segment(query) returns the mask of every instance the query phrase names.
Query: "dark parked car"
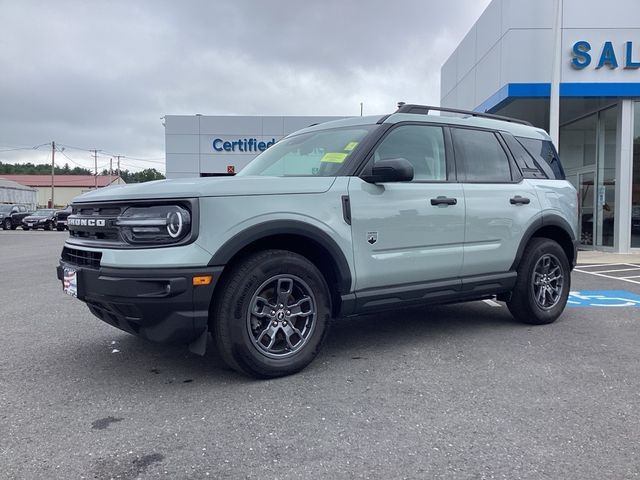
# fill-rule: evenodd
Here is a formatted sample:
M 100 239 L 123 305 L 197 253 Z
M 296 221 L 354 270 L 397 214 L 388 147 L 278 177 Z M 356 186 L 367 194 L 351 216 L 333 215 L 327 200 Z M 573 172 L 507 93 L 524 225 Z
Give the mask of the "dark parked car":
M 21 223 L 22 219 L 31 214 L 31 212 L 25 205 L 13 204 L 2 204 L 0 207 L 0 224 L 4 230 L 15 230 Z
M 23 230 L 37 229 L 41 228 L 45 230 L 52 230 L 55 224 L 54 215 L 56 210 L 52 209 L 38 209 L 33 213 L 23 218 L 21 226 Z
M 55 226 L 58 231 L 62 231 L 68 228 L 67 223 L 68 216 L 73 212 L 71 206 L 67 206 L 66 208 L 61 210 L 57 210 L 54 215 L 55 222 Z

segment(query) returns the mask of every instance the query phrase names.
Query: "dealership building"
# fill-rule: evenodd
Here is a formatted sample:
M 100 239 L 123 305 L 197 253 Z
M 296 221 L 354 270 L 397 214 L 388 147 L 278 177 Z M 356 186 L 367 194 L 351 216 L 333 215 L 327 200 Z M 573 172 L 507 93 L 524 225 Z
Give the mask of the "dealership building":
M 233 175 L 239 171 L 261 152 L 288 134 L 311 125 L 339 119 L 345 117 L 293 116 L 241 116 L 165 115 L 166 174 L 167 178 Z
M 555 46 L 560 45 L 559 153 L 568 178 L 578 190 L 580 209 L 580 239 L 583 247 L 624 253 L 640 247 L 640 2 L 636 0 L 618 0 L 607 2 L 592 0 L 565 0 L 560 3 L 560 17 L 557 23 L 557 0 L 493 0 L 443 66 L 441 72 L 441 106 L 494 113 L 524 119 L 549 131 L 550 95 Z M 560 25 L 559 42 L 555 41 L 554 24 Z

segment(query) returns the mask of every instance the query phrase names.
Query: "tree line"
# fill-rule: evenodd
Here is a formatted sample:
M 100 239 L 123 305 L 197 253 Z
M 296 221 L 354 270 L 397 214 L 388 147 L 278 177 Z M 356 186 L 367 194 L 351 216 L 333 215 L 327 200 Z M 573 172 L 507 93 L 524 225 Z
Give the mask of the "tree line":
M 35 164 L 31 163 L 17 164 L 11 164 L 0 162 L 0 175 L 5 174 L 51 174 L 51 166 L 47 164 Z M 138 183 L 163 179 L 166 177 L 154 168 L 149 168 L 137 172 L 133 172 L 126 169 L 120 171 L 121 178 L 127 183 Z M 94 175 L 91 170 L 78 166 L 71 168 L 67 162 L 61 167 L 55 165 L 54 172 L 57 175 Z M 100 173 L 103 175 L 108 175 L 109 171 L 105 169 Z

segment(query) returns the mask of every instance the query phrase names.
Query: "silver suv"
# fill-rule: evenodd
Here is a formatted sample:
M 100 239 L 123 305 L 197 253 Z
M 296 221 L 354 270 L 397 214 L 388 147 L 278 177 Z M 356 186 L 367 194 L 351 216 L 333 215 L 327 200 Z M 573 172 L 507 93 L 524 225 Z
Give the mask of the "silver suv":
M 313 360 L 325 339 L 331 319 L 403 307 L 493 298 L 505 302 L 515 318 L 530 324 L 547 324 L 558 318 L 566 304 L 577 248 L 577 200 L 575 188 L 565 180 L 562 166 L 547 133 L 517 120 L 470 112 L 404 104 L 395 113 L 381 117 L 361 117 L 315 125 L 292 134 L 262 153 L 235 177 L 179 179 L 105 188 L 76 197 L 68 224 L 70 235 L 63 249 L 58 272 L 64 291 L 85 302 L 96 317 L 118 328 L 154 341 L 187 342 L 193 352 L 204 353 L 210 332 L 223 359 L 236 370 L 257 377 L 274 377 L 298 372 Z M 430 115 L 431 110 L 446 110 L 446 115 Z

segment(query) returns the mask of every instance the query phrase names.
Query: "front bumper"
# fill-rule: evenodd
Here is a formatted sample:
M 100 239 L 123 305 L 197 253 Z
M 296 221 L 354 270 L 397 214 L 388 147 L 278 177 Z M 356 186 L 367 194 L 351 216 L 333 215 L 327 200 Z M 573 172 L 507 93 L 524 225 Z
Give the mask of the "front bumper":
M 213 291 L 224 267 L 150 269 L 90 268 L 69 264 L 61 260 L 57 270 L 58 280 L 63 281 L 65 268 L 75 269 L 77 273 L 77 297 L 87 304 L 91 312 L 97 317 L 107 323 L 129 333 L 157 342 L 188 343 L 194 340 L 207 329 L 209 312 Z M 213 281 L 208 285 L 192 286 L 192 278 L 197 275 L 213 275 Z

